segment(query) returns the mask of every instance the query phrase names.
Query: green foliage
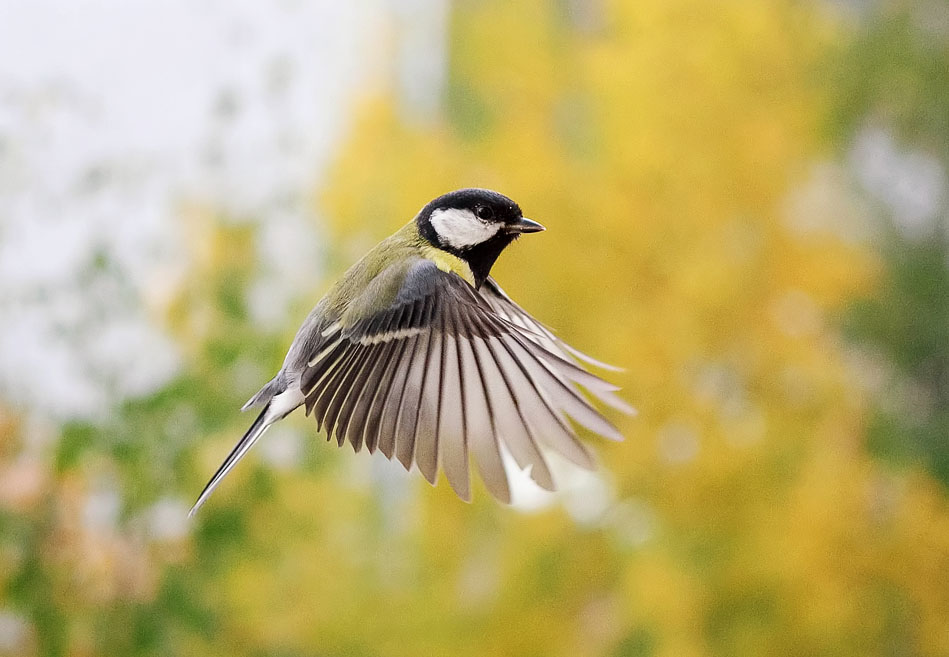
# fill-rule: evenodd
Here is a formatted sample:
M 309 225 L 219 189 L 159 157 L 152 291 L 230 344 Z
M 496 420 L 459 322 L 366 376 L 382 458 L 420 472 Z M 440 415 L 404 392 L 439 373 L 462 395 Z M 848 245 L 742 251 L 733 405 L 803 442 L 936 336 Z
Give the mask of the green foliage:
M 949 41 L 945 33 L 946 7 L 940 0 L 910 0 L 905 2 L 881 2 L 870 8 L 853 38 L 845 41 L 842 54 L 833 60 L 835 92 L 830 115 L 835 118 L 834 133 L 844 141 L 869 119 L 895 130 L 905 140 L 943 158 L 949 157 L 949 72 Z
M 949 488 L 949 278 L 949 202 L 945 197 L 949 181 L 949 46 L 943 26 L 947 16 L 945 3 L 917 0 L 903 3 L 880 3 L 865 20 L 860 33 L 846 48 L 836 67 L 841 93 L 835 96 L 830 115 L 838 119 L 837 138 L 845 143 L 868 124 L 889 129 L 901 139 L 902 144 L 932 157 L 942 168 L 942 199 L 930 226 L 919 235 L 908 235 L 899 230 L 888 208 L 878 207 L 879 241 L 885 269 L 875 294 L 855 302 L 848 320 L 849 333 L 885 362 L 890 370 L 876 400 L 875 408 L 867 432 L 868 447 L 875 454 L 905 467 L 921 464 Z
M 850 331 L 854 338 L 869 345 L 883 355 L 893 367 L 892 377 L 880 399 L 868 432 L 869 446 L 874 453 L 902 464 L 923 463 L 944 485 L 949 486 L 949 384 L 949 284 L 949 245 L 938 237 L 921 244 L 894 235 L 886 252 L 887 271 L 884 286 L 876 296 L 856 302 L 850 315 Z

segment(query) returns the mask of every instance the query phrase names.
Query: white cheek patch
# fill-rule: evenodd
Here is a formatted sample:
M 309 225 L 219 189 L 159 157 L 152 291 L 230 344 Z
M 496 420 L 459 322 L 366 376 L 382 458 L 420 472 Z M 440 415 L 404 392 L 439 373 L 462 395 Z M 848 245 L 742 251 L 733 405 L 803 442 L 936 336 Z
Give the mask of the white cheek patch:
M 435 210 L 431 215 L 430 222 L 443 243 L 457 249 L 468 248 L 484 242 L 495 236 L 501 225 L 496 223 L 486 223 L 477 218 L 471 211 L 459 209 Z

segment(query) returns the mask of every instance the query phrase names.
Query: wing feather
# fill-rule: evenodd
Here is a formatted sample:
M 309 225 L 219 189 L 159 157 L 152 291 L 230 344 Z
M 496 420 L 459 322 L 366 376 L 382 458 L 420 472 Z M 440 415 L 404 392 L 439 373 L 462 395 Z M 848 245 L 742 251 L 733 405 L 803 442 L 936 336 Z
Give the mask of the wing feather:
M 441 317 L 433 320 L 430 331 L 430 338 L 425 357 L 425 368 L 422 380 L 415 439 L 416 462 L 423 475 L 429 483 L 436 484 L 438 468 L 439 434 L 438 421 L 441 409 L 441 388 L 443 364 L 443 343 L 444 323 Z M 429 303 L 433 317 L 436 312 L 436 302 L 430 299 Z
M 463 389 L 467 440 L 482 478 L 491 494 L 496 498 L 506 503 L 510 503 L 510 489 L 501 456 L 500 447 L 481 366 L 473 347 L 473 338 L 463 336 L 458 339 L 458 348 L 460 356 L 460 374 L 464 382 Z
M 376 381 L 381 371 L 376 370 L 384 360 L 389 351 L 386 344 L 371 344 L 363 348 L 363 355 L 359 362 L 353 367 L 350 374 L 342 385 L 346 390 L 346 395 L 333 416 L 332 431 L 336 433 L 339 446 L 348 439 L 356 453 L 362 448 L 362 431 L 349 432 L 353 415 L 364 408 L 363 401 L 368 402 L 375 389 L 369 385 L 374 376 Z M 398 319 L 399 313 L 379 316 L 371 324 L 371 330 L 387 332 Z
M 392 341 L 369 346 L 371 356 L 353 385 L 359 392 L 358 398 L 354 401 L 341 429 L 353 446 L 355 452 L 359 452 L 365 442 L 367 420 L 371 407 L 379 392 L 381 382 L 397 343 Z M 388 333 L 397 325 L 405 312 L 405 308 L 400 308 L 393 312 L 379 316 L 371 322 L 371 329 Z
M 354 409 L 349 431 L 351 435 L 350 440 L 358 447 L 364 444 L 371 454 L 376 449 L 371 437 L 375 435 L 373 429 L 378 425 L 374 414 L 385 380 L 391 369 L 391 364 L 401 346 L 400 342 L 393 341 L 376 347 L 380 349 L 379 356 L 366 380 L 365 389 Z
M 616 440 L 622 440 L 622 436 L 616 428 L 592 406 L 582 394 L 568 383 L 539 358 L 534 353 L 518 335 L 512 333 L 513 341 L 520 350 L 519 360 L 523 363 L 536 387 L 544 389 L 557 406 L 584 427 L 604 437 Z
M 340 421 L 342 412 L 348 409 L 347 402 L 359 393 L 354 386 L 355 381 L 358 377 L 366 363 L 372 356 L 373 348 L 360 345 L 354 349 L 355 357 L 346 370 L 327 409 L 325 424 L 328 439 L 331 435 L 336 437 L 338 446 L 342 446 L 345 439 L 345 432 L 340 430 Z
M 316 402 L 313 411 L 319 429 L 324 428 L 330 404 L 340 391 L 342 382 L 346 374 L 364 350 L 361 345 L 357 345 L 348 351 L 338 360 L 336 365 L 323 377 L 314 390 L 317 396 Z M 332 435 L 330 427 L 326 426 L 327 441 L 331 439 Z
M 554 483 L 548 465 L 529 431 L 527 420 L 518 405 L 518 398 L 511 386 L 503 369 L 498 363 L 491 345 L 491 341 L 477 340 L 472 343 L 482 368 L 486 395 L 492 408 L 496 431 L 499 438 L 507 447 L 518 466 L 523 469 L 530 468 L 530 475 L 537 484 L 546 490 L 554 490 Z
M 412 355 L 418 342 L 417 335 L 403 341 L 403 348 L 399 358 L 393 365 L 393 372 L 387 395 L 381 403 L 381 410 L 377 443 L 378 449 L 389 459 L 393 459 L 396 440 L 395 431 L 405 387 L 405 382 Z
M 513 387 L 517 391 L 519 400 L 528 407 L 528 423 L 537 439 L 575 464 L 588 469 L 594 469 L 595 465 L 591 455 L 585 446 L 580 441 L 557 407 L 551 404 L 544 390 L 537 387 L 531 379 L 530 373 L 523 364 L 518 361 L 518 343 L 508 335 L 501 337 L 498 341 L 499 348 L 494 351 L 504 364 L 505 373 L 514 381 Z
M 378 444 L 379 448 L 387 458 L 392 459 L 397 441 L 397 427 L 399 418 L 402 413 L 402 403 L 405 396 L 406 382 L 418 343 L 418 334 L 407 334 L 402 340 L 404 347 L 399 359 L 394 366 L 393 375 L 388 393 L 382 405 Z M 413 302 L 409 307 L 404 324 L 406 328 L 411 327 L 415 317 L 421 314 L 418 302 Z
M 457 339 L 450 330 L 443 332 L 442 347 L 441 396 L 438 428 L 439 458 L 449 483 L 459 497 L 467 501 L 471 500 L 467 446 L 465 440 L 465 422 L 462 389 L 463 385 L 459 370 L 459 357 L 457 347 Z
M 361 431 L 351 431 L 350 427 L 360 426 L 352 422 L 357 413 L 363 406 L 364 400 L 372 395 L 373 391 L 370 381 L 376 370 L 386 350 L 386 345 L 374 345 L 368 349 L 363 364 L 351 385 L 351 391 L 340 413 L 337 430 L 352 446 L 355 452 L 359 452 L 362 448 Z
M 373 400 L 366 419 L 365 434 L 364 438 L 367 449 L 373 454 L 378 448 L 381 434 L 382 419 L 394 376 L 405 350 L 406 344 L 403 339 L 392 343 L 394 347 L 380 381 L 380 386 Z
M 532 352 L 539 358 L 554 366 L 559 376 L 579 384 L 588 390 L 604 403 L 618 410 L 628 414 L 635 414 L 635 409 L 613 393 L 620 388 L 588 372 L 574 363 L 561 357 L 556 354 L 533 345 L 529 345 Z
M 317 399 L 317 395 L 312 395 L 312 391 L 320 385 L 334 370 L 341 358 L 345 357 L 349 352 L 350 345 L 344 340 L 340 338 L 323 350 L 312 362 L 315 363 L 301 376 L 301 390 L 308 399 L 306 411 L 309 415 Z
M 556 487 L 544 454 L 548 449 L 585 468 L 594 468 L 593 456 L 577 436 L 569 419 L 604 437 L 619 439 L 619 432 L 588 399 L 585 391 L 598 401 L 624 411 L 632 409 L 613 393 L 618 389 L 576 364 L 585 359 L 512 301 L 490 279 L 480 292 L 456 275 L 443 272 L 427 260 L 410 267 L 390 306 L 350 325 L 345 318 L 325 327 L 300 378 L 307 411 L 340 445 L 348 440 L 355 450 L 381 451 L 410 470 L 414 464 L 429 482 L 435 483 L 441 469 L 456 493 L 468 501 L 471 496 L 470 468 L 473 461 L 490 494 L 502 501 L 510 501 L 511 492 L 503 459 L 504 450 L 542 487 L 550 491 Z
M 622 369 L 600 361 L 576 349 L 557 337 L 551 329 L 531 315 L 509 297 L 490 276 L 481 289 L 481 293 L 494 312 L 499 316 L 522 328 L 527 329 L 543 348 L 568 358 L 572 357 L 603 370 L 618 372 Z
M 425 354 L 431 337 L 426 333 L 413 337 L 414 347 L 411 356 L 408 360 L 394 431 L 396 446 L 395 454 L 400 463 L 409 471 L 414 461 L 416 428 L 418 417 L 418 408 L 421 390 L 421 381 L 424 374 L 425 362 Z

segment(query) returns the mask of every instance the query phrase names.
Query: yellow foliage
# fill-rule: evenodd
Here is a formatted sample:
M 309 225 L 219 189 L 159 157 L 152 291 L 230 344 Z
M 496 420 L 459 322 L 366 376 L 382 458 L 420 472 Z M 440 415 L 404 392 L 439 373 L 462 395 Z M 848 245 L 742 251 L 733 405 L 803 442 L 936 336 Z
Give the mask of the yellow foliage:
M 873 284 L 874 263 L 863 247 L 826 233 L 803 233 L 788 217 L 788 198 L 824 154 L 819 128 L 825 92 L 814 72 L 834 30 L 811 7 L 797 3 L 604 2 L 601 22 L 591 30 L 575 29 L 545 2 L 456 4 L 445 119 L 431 126 L 401 123 L 391 95 L 366 102 L 323 197 L 345 260 L 400 225 L 427 200 L 453 187 L 490 186 L 516 199 L 549 232 L 520 242 L 500 259 L 495 276 L 518 300 L 577 346 L 627 368 L 620 381 L 641 415 L 623 423 L 627 442 L 598 448 L 617 490 L 611 511 L 631 502 L 654 518 L 641 537 L 608 512 L 589 529 L 577 528 L 561 510 L 525 517 L 507 509 L 461 506 L 447 495 L 419 497 L 423 515 L 413 527 L 425 546 L 419 579 L 406 581 L 410 591 L 381 593 L 402 617 L 433 619 L 427 627 L 377 626 L 376 638 L 398 634 L 406 644 L 371 643 L 379 654 L 403 654 L 406 647 L 458 654 L 649 654 L 664 655 L 779 654 L 884 654 L 890 644 L 927 656 L 945 654 L 948 595 L 937 573 L 947 567 L 949 527 L 945 498 L 924 478 L 899 479 L 869 461 L 861 446 L 864 405 L 853 383 L 834 322 L 845 302 Z M 436 633 L 461 621 L 477 629 L 438 640 Z M 835 217 L 827 207 L 812 223 L 833 225 Z

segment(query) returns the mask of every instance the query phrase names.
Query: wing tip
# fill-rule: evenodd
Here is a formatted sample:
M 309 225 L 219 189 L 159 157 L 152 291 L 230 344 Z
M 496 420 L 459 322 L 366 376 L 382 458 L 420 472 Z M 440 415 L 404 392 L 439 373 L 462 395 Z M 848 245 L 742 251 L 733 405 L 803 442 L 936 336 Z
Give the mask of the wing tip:
M 618 428 L 612 423 L 607 420 L 605 420 L 607 431 L 596 431 L 600 436 L 608 440 L 615 442 L 622 442 L 625 438 Z
M 619 397 L 615 396 L 610 400 L 613 403 L 604 402 L 616 410 L 621 412 L 631 417 L 635 417 L 639 415 L 638 409 Z
M 422 474 L 423 478 L 430 486 L 435 487 L 437 484 L 438 479 L 437 472 L 433 474 L 425 471 L 418 467 L 419 472 Z
M 403 467 L 407 472 L 411 472 L 414 461 L 413 455 L 409 451 L 408 453 L 403 449 L 399 450 L 397 445 L 395 458 Z
M 594 358 L 564 342 L 561 341 L 561 345 L 573 356 L 585 363 L 596 367 L 603 370 L 620 373 L 626 371 L 625 368 L 609 364 Z
M 472 497 L 470 482 L 466 482 L 466 485 L 463 487 L 452 482 L 451 478 L 448 478 L 449 483 L 456 496 L 466 503 L 471 503 L 473 498 Z

